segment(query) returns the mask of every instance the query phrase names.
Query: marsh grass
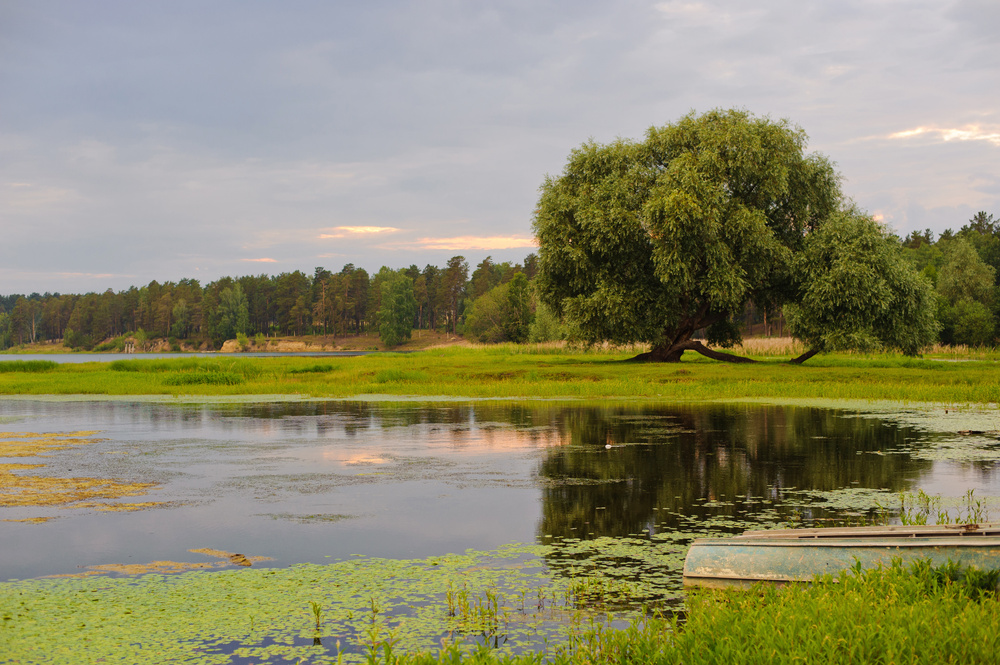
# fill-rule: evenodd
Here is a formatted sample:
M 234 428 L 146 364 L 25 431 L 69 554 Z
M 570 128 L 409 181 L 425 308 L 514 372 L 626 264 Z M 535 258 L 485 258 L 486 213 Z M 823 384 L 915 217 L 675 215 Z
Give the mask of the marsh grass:
M 776 357 L 787 358 L 795 357 L 805 352 L 807 348 L 799 341 L 790 337 L 757 337 L 744 339 L 742 343 L 733 347 L 731 351 L 735 354 L 749 356 L 755 358 L 772 358 Z
M 482 649 L 465 655 L 458 646 L 449 646 L 436 653 L 410 654 L 398 657 L 393 663 L 420 665 L 464 663 L 526 665 L 546 662 L 561 665 L 601 663 L 638 664 L 811 663 L 995 663 L 1000 649 L 1000 604 L 997 593 L 1000 571 L 982 571 L 950 565 L 934 568 L 924 561 L 905 567 L 899 563 L 862 572 L 857 570 L 807 585 L 782 587 L 758 586 L 743 590 L 703 591 L 691 596 L 686 613 L 668 617 L 650 615 L 619 631 L 599 625 L 571 634 L 569 644 L 547 652 L 507 657 Z
M 374 354 L 370 356 L 337 358 L 320 364 L 310 358 L 188 358 L 63 364 L 41 371 L 13 371 L 0 373 L 0 394 L 15 395 L 274 395 L 283 394 L 337 399 L 359 395 L 442 396 L 497 398 L 642 399 L 684 401 L 714 399 L 805 398 L 909 401 L 982 404 L 1000 402 L 1000 373 L 990 361 L 946 362 L 888 354 L 866 355 L 835 354 L 818 356 L 802 366 L 787 365 L 780 356 L 764 357 L 755 365 L 731 365 L 688 355 L 678 364 L 640 364 L 625 362 L 634 355 L 631 351 L 593 349 L 585 352 L 562 347 L 501 345 L 485 348 L 452 347 L 407 354 Z
M 13 361 L 4 361 L 0 362 L 0 373 L 7 373 L 20 372 L 31 373 L 48 372 L 56 369 L 60 365 L 54 361 L 40 360 L 32 360 L 26 361 L 17 360 Z

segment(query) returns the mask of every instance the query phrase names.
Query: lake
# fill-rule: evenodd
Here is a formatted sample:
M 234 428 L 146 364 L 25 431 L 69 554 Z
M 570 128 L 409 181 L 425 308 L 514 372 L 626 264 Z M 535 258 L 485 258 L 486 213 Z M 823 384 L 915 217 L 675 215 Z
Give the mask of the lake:
M 252 402 L 105 399 L 0 399 L 0 447 L 0 471 L 7 474 L 0 509 L 0 579 L 19 580 L 54 575 L 103 575 L 108 579 L 146 572 L 171 573 L 193 570 L 287 569 L 304 563 L 330 565 L 353 560 L 420 560 L 468 551 L 501 552 L 515 544 L 524 549 L 500 555 L 569 579 L 620 567 L 622 579 L 644 584 L 639 601 L 670 604 L 681 598 L 680 567 L 691 538 L 787 524 L 859 523 L 892 516 L 900 508 L 900 493 L 910 493 L 910 509 L 918 510 L 917 490 L 942 498 L 929 509 L 961 512 L 968 489 L 989 508 L 1000 493 L 1000 447 L 990 425 L 996 414 L 941 414 L 937 408 L 829 408 L 748 404 L 665 404 L 486 401 L 445 402 L 298 401 Z M 981 434 L 956 434 L 971 422 Z

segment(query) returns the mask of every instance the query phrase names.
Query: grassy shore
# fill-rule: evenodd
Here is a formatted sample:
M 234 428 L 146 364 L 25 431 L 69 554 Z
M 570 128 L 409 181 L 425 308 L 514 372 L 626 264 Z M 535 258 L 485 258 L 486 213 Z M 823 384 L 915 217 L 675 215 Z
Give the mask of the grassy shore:
M 371 395 L 537 398 L 691 400 L 765 398 L 805 398 L 883 400 L 982 404 L 1000 402 L 1000 369 L 991 361 L 948 362 L 941 359 L 879 355 L 865 356 L 838 354 L 815 357 L 801 367 L 787 364 L 785 355 L 760 355 L 758 364 L 738 365 L 714 362 L 689 353 L 679 364 L 639 364 L 626 362 L 634 353 L 617 350 L 582 351 L 548 346 L 451 347 L 404 354 L 375 354 L 361 357 L 325 358 L 283 357 L 265 358 L 217 357 L 146 360 L 141 357 L 120 361 L 61 364 L 42 361 L 0 360 L 0 395 L 296 395 L 331 398 Z

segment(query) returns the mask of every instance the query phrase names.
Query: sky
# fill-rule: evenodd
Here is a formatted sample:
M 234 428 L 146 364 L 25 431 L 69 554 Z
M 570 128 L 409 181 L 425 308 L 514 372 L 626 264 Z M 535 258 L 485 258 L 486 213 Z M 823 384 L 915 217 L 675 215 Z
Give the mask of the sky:
M 535 249 L 531 220 L 543 178 L 561 173 L 571 150 L 587 140 L 641 139 L 648 128 L 673 122 L 687 113 L 734 107 L 798 124 L 810 137 L 808 150 L 822 152 L 838 165 L 846 195 L 900 233 L 961 227 L 980 209 L 1000 217 L 1000 2 L 990 0 L 547 1 L 263 1 L 0 0 L 0 294 L 40 292 L 81 293 L 190 278 L 206 283 L 224 276 L 340 268 L 348 262 L 367 270 L 445 264 L 451 256 L 518 262 Z

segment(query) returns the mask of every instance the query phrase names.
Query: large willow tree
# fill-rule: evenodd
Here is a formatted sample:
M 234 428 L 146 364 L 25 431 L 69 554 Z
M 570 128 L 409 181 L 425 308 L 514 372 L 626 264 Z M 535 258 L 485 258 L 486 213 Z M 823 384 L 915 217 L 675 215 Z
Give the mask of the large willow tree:
M 620 140 L 604 146 L 590 141 L 572 152 L 561 177 L 545 179 L 533 226 L 540 244 L 540 287 L 544 302 L 568 318 L 585 341 L 649 342 L 652 350 L 641 359 L 676 362 L 687 349 L 719 360 L 747 360 L 710 349 L 694 337 L 701 330 L 709 343 L 728 346 L 741 340 L 737 322 L 749 300 L 766 308 L 797 302 L 804 296 L 800 256 L 808 238 L 843 207 L 838 176 L 825 156 L 805 153 L 805 132 L 785 121 L 758 118 L 740 110 L 717 110 L 701 115 L 689 114 L 673 124 L 651 128 L 642 142 Z M 811 332 L 808 342 L 821 339 Z M 825 340 L 820 350 L 832 348 Z

